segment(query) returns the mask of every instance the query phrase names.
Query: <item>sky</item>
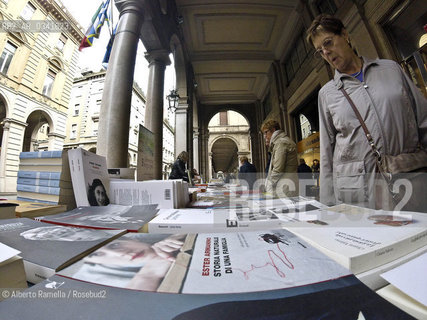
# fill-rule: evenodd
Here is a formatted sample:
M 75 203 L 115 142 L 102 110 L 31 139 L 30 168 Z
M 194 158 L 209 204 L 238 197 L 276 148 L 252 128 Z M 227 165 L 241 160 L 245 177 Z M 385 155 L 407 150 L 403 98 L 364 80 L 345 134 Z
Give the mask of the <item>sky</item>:
M 79 65 L 80 69 L 88 68 L 94 71 L 99 71 L 102 67 L 102 62 L 110 36 L 107 24 L 104 24 L 99 39 L 95 39 L 92 47 L 84 48 L 80 53 Z M 83 28 L 86 31 L 90 24 L 92 17 L 98 8 L 102 0 L 60 0 L 72 15 Z M 141 41 L 139 41 L 135 67 L 134 79 L 145 93 L 147 92 L 148 70 L 148 63 L 144 56 L 145 51 L 146 51 Z M 172 83 L 174 78 L 172 69 L 170 66 L 166 68 L 165 83 L 165 95 L 168 94 L 173 85 Z M 118 20 L 119 14 L 114 4 L 113 8 L 114 8 L 112 17 L 113 25 L 115 26 Z M 115 2 L 111 0 L 110 6 Z

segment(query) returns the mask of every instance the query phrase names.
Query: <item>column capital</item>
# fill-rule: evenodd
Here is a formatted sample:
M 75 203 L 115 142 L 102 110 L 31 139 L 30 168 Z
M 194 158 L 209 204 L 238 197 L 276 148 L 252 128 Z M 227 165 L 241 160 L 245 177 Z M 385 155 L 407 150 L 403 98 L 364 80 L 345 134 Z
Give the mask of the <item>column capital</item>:
M 143 15 L 144 10 L 143 9 L 142 1 L 138 0 L 116 0 L 115 3 L 121 15 L 126 12 L 129 11 L 135 11 L 140 14 Z
M 172 63 L 171 62 L 169 58 L 169 51 L 162 49 L 158 50 L 153 50 L 145 53 L 145 57 L 149 63 L 150 64 L 157 62 L 164 63 L 166 67 L 166 65 L 170 65 Z
M 7 129 L 9 128 L 11 123 L 17 124 L 21 126 L 26 127 L 28 126 L 28 123 L 24 122 L 11 118 L 6 118 L 0 123 L 5 127 L 3 128 Z

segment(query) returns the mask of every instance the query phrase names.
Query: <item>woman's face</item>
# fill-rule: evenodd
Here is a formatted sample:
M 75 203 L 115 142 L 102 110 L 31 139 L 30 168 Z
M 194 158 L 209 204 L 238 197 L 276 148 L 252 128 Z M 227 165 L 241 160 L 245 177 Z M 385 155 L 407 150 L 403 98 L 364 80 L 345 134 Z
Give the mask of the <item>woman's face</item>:
M 105 206 L 107 205 L 107 201 L 106 194 L 105 190 L 103 186 L 100 185 L 96 187 L 95 186 L 94 193 L 96 201 L 99 206 Z
M 315 50 L 319 50 L 320 53 L 323 59 L 327 61 L 331 66 L 337 70 L 342 73 L 348 73 L 355 54 L 347 42 L 348 36 L 347 31 L 343 30 L 342 34 L 338 35 L 328 32 L 319 32 L 313 39 L 313 43 Z
M 149 244 L 133 240 L 116 240 L 90 254 L 84 260 L 90 263 L 121 265 L 127 265 L 125 266 L 133 265 L 137 266 L 141 265 L 145 262 L 154 258 L 158 258 L 158 256 Z

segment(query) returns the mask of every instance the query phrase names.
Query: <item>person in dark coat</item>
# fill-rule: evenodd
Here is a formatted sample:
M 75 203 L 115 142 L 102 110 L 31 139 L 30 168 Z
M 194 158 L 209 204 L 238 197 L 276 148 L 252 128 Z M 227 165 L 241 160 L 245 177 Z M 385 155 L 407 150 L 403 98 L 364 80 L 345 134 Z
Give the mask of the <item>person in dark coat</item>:
M 248 158 L 246 156 L 242 156 L 241 158 L 240 156 L 240 163 L 241 165 L 239 169 L 239 180 L 244 180 L 248 183 L 249 189 L 250 190 L 252 190 L 254 183 L 256 179 L 256 173 L 257 171 L 255 166 L 249 162 Z
M 297 169 L 297 172 L 300 173 L 312 173 L 312 169 L 306 164 L 305 160 L 301 158 L 299 161 L 300 161 L 300 163 Z
M 188 160 L 188 154 L 186 151 L 182 151 L 178 156 L 172 167 L 172 170 L 169 176 L 169 179 L 183 179 L 183 180 L 188 182 L 189 180 L 188 175 L 186 171 L 186 163 Z

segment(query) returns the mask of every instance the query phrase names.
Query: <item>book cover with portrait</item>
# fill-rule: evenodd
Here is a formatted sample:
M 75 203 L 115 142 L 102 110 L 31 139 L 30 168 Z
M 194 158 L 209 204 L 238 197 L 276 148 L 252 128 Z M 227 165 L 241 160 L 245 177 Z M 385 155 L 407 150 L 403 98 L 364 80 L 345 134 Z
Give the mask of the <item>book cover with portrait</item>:
M 126 206 L 109 204 L 108 206 L 93 206 L 79 207 L 73 210 L 53 215 L 38 217 L 35 219 L 40 221 L 54 224 L 99 229 L 124 229 L 130 232 L 138 232 L 142 231 L 144 227 L 158 212 L 157 205 L 144 205 Z
M 73 188 L 77 206 L 107 206 L 110 202 L 109 195 L 110 185 L 109 176 L 107 167 L 106 158 L 88 151 L 81 148 L 68 150 L 69 163 Z
M 75 264 L 61 271 L 60 274 L 79 280 L 123 288 L 148 291 L 193 294 L 212 294 L 250 292 L 281 289 L 312 284 L 348 276 L 350 272 L 285 229 L 253 232 L 198 234 L 126 234 L 91 253 Z
M 16 249 L 20 251 L 23 259 L 28 282 L 37 283 L 47 278 L 68 265 L 76 261 L 85 255 L 115 238 L 125 233 L 125 230 L 96 230 L 85 228 L 76 228 L 50 224 L 37 221 L 26 218 L 17 218 L 0 220 L 0 242 Z

